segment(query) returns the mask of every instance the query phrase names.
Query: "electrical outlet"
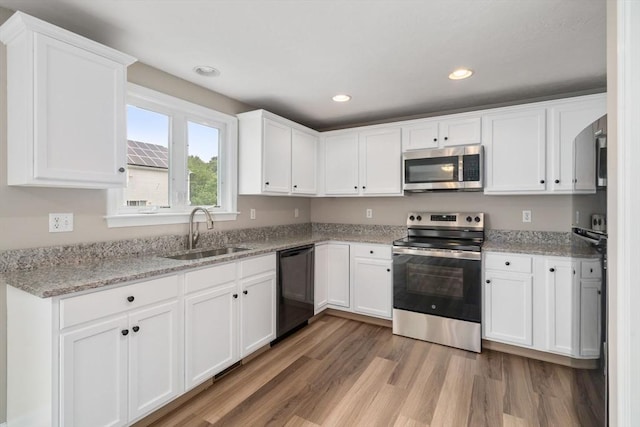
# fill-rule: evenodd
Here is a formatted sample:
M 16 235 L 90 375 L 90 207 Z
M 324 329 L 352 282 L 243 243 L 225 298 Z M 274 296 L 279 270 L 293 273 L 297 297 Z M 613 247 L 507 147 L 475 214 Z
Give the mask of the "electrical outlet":
M 529 210 L 523 210 L 522 213 L 522 222 L 524 223 L 528 223 L 532 222 L 532 212 Z
M 69 232 L 73 231 L 73 213 L 49 213 L 49 232 Z
M 253 208 L 251 208 L 250 211 L 250 218 L 251 220 L 255 220 L 256 218 L 256 210 Z
M 575 225 L 579 225 L 580 221 L 580 213 L 581 212 L 577 211 L 575 213 Z
M 372 209 L 366 209 L 366 218 L 372 219 L 373 215 Z
M 299 216 L 299 210 L 300 209 L 296 208 L 294 210 L 294 218 L 298 218 Z

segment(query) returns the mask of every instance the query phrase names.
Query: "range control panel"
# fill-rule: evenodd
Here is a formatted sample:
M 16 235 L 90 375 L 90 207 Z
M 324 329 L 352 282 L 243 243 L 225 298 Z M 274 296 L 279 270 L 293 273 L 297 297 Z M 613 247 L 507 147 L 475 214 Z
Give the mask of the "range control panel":
M 407 227 L 410 228 L 463 228 L 484 229 L 484 213 L 479 212 L 455 213 L 443 213 L 421 212 L 412 212 L 408 214 Z

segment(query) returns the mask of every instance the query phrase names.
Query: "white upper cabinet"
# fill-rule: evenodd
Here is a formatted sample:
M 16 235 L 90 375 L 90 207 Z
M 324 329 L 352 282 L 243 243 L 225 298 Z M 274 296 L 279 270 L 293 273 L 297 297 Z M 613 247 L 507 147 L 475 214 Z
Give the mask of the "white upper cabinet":
M 551 166 L 549 179 L 550 187 L 554 192 L 583 193 L 592 193 L 596 190 L 595 167 L 595 140 L 592 134 L 590 140 L 584 141 L 575 140 L 583 129 L 606 114 L 606 95 L 596 95 L 554 103 L 549 109 L 549 138 L 550 146 L 548 162 Z
M 286 195 L 290 194 L 315 195 L 317 191 L 317 149 L 318 137 L 316 132 L 295 123 L 263 110 L 238 114 L 239 124 L 239 194 L 259 194 Z
M 485 171 L 485 193 L 513 193 L 540 192 L 545 190 L 546 128 L 546 112 L 544 108 L 513 108 L 483 116 L 483 138 L 485 149 L 486 166 Z
M 7 99 L 8 129 L 7 176 L 9 185 L 84 188 L 124 187 L 126 180 L 126 148 L 125 99 L 126 67 L 134 62 L 134 58 L 17 11 L 0 29 L 0 40 L 7 45 Z
M 403 151 L 418 149 L 437 148 L 441 148 L 460 145 L 481 144 L 481 120 L 480 115 L 470 115 L 460 115 L 443 117 L 436 119 L 425 119 L 402 123 L 402 139 Z
M 524 106 L 507 107 L 488 111 L 483 115 L 483 143 L 485 147 L 486 173 L 485 194 L 559 194 L 594 193 L 596 189 L 595 182 L 595 138 L 576 139 L 581 131 L 606 113 L 606 94 L 599 94 L 554 101 L 535 103 Z
M 401 131 L 397 126 L 391 128 L 376 128 L 359 131 L 338 132 L 325 135 L 323 139 L 324 153 L 324 195 L 402 195 L 402 188 Z

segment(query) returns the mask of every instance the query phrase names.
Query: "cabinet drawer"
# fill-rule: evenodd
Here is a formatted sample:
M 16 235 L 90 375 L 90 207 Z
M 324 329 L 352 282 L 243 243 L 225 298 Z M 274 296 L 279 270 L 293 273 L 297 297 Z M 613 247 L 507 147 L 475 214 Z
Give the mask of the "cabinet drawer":
M 60 300 L 60 329 L 85 322 L 164 300 L 177 297 L 178 293 L 178 277 L 174 275 L 111 289 L 91 293 Z
M 601 269 L 601 265 L 599 260 L 592 261 L 581 261 L 581 278 L 585 279 L 588 278 L 600 278 L 602 274 Z
M 381 245 L 351 244 L 351 252 L 352 256 L 357 257 L 361 257 L 377 259 L 381 259 L 390 260 L 392 257 L 392 247 L 385 245 Z
M 508 271 L 513 272 L 528 273 L 532 273 L 532 257 L 524 255 L 519 255 L 507 253 L 485 253 L 485 269 L 489 270 Z
M 240 278 L 248 277 L 265 272 L 275 270 L 276 266 L 276 257 L 273 253 L 265 256 L 261 256 L 244 260 L 240 262 L 240 271 L 239 269 Z
M 236 262 L 218 265 L 194 271 L 187 272 L 185 275 L 185 293 L 189 293 L 218 286 L 236 280 Z

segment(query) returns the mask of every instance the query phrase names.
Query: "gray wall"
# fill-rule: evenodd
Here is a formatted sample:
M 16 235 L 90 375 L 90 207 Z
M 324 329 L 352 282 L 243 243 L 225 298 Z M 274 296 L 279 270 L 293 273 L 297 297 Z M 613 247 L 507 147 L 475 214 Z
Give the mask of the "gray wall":
M 389 225 L 402 225 L 406 223 L 406 214 L 411 211 L 474 211 L 486 213 L 486 228 L 493 229 L 551 231 L 570 231 L 575 219 L 575 209 L 580 210 L 580 223 L 584 226 L 588 225 L 587 219 L 593 213 L 601 213 L 602 195 L 566 196 L 486 196 L 481 193 L 446 192 L 417 194 L 401 197 L 367 198 L 324 198 L 311 200 L 311 222 L 348 223 L 354 224 L 359 223 Z M 532 223 L 522 223 L 522 210 L 532 210 Z M 364 214 L 368 208 L 373 209 L 373 218 L 368 220 Z

